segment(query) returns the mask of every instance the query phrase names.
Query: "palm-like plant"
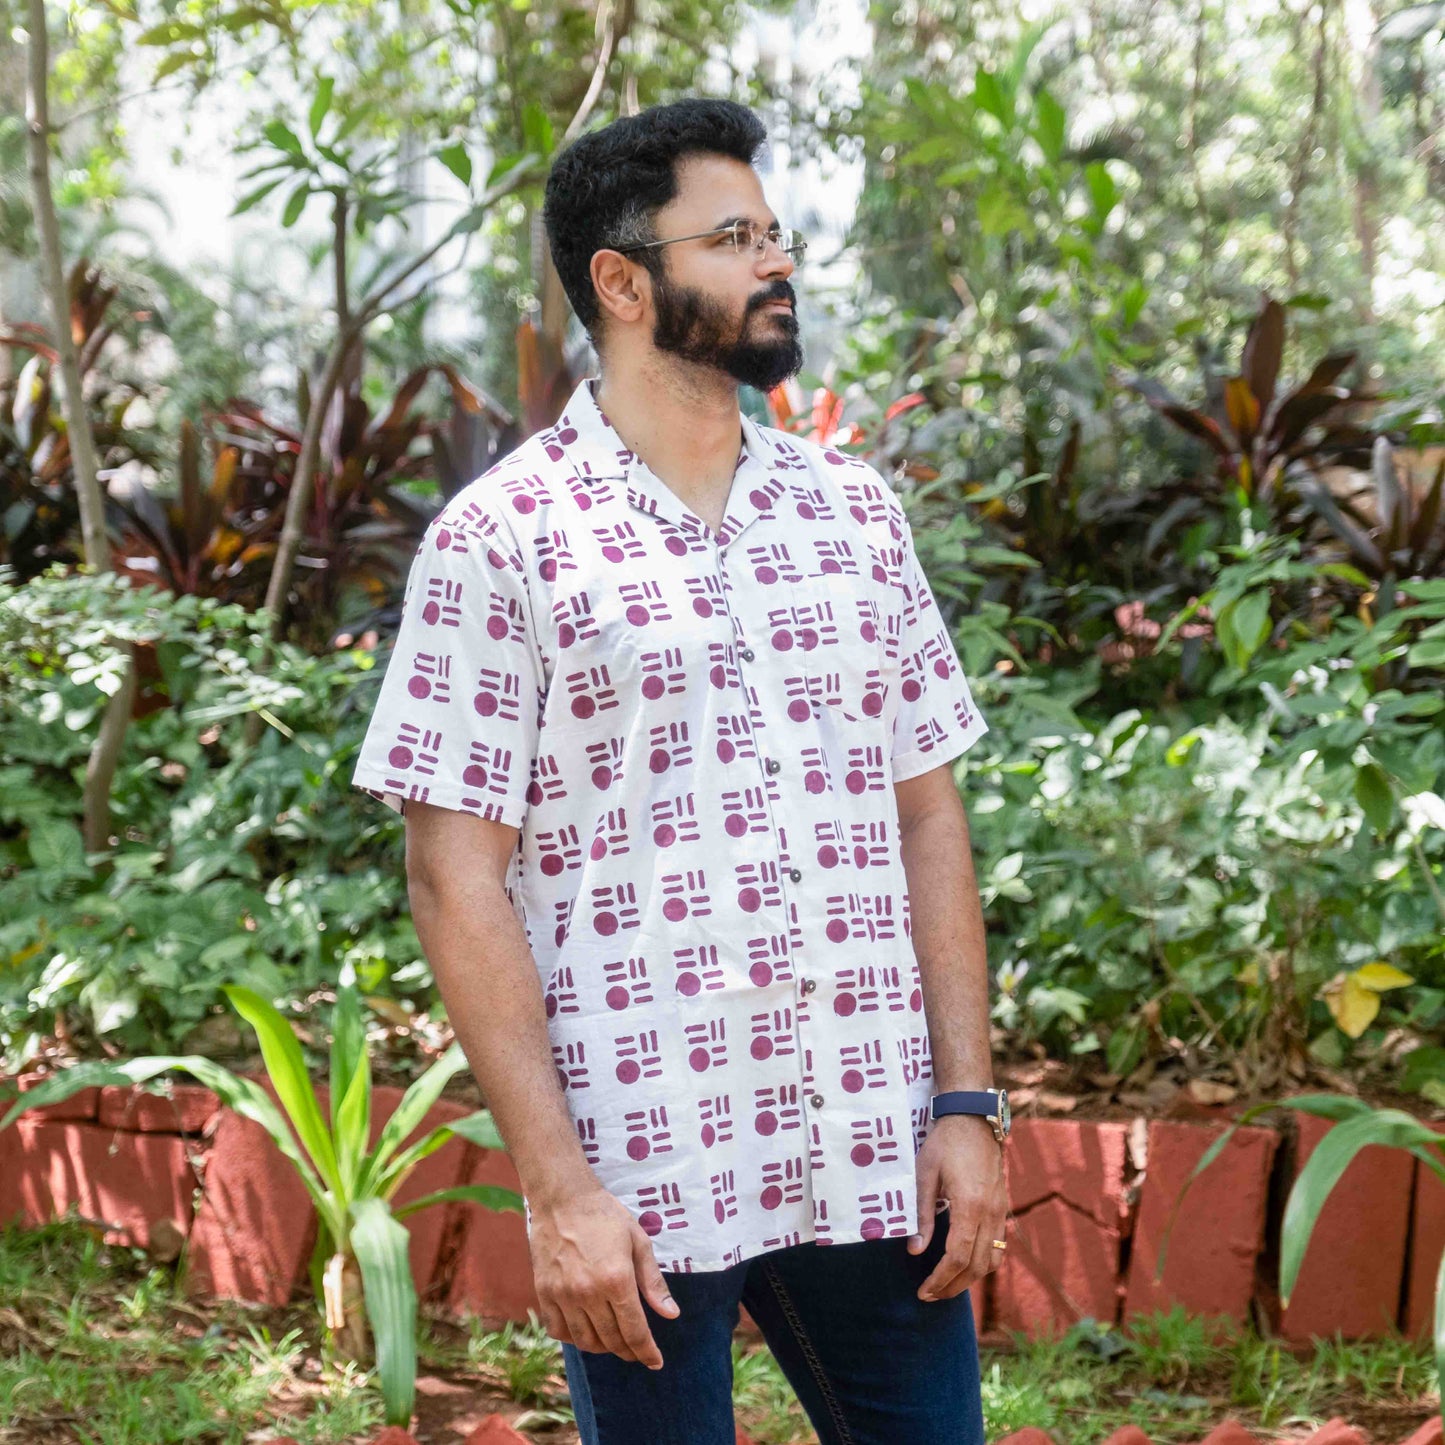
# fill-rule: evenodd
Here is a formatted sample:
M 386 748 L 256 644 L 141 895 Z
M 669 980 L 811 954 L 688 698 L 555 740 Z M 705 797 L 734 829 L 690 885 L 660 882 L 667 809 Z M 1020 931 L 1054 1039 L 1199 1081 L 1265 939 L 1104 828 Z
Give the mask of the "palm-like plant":
M 279 1108 L 261 1084 L 199 1056 L 155 1056 L 120 1062 L 86 1062 L 70 1067 L 23 1095 L 0 1121 L 2 1131 L 27 1109 L 54 1103 L 92 1085 L 141 1083 L 173 1070 L 186 1072 L 214 1091 L 226 1106 L 261 1126 L 298 1173 L 320 1216 L 318 1238 L 311 1265 L 311 1280 L 337 1355 L 360 1362 L 374 1354 L 388 1423 L 409 1425 L 415 1398 L 417 1297 L 411 1274 L 404 1217 L 444 1201 L 467 1200 L 494 1210 L 523 1210 L 521 1195 L 500 1186 L 468 1185 L 436 1191 L 398 1207 L 391 1202 L 416 1165 L 457 1136 L 489 1150 L 504 1147 L 489 1112 L 479 1111 L 435 1128 L 408 1144 L 450 1079 L 467 1066 L 459 1045 L 454 1044 L 407 1091 L 371 1146 L 372 1085 L 361 1006 L 354 984 L 338 990 L 330 1052 L 329 1119 L 324 1116 L 293 1029 L 274 1006 L 246 987 L 228 986 L 223 991 L 255 1033 Z

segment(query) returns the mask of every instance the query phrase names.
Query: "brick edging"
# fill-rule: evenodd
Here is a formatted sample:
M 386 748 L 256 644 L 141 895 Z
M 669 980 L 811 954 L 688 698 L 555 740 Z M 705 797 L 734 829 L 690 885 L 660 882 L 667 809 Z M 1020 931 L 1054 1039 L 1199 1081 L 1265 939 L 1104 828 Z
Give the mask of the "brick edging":
M 1303 1114 L 1289 1135 L 1262 1125 L 1241 1127 L 1218 1160 L 1193 1183 L 1174 1224 L 1162 1279 L 1153 1279 L 1154 1262 L 1178 1190 L 1201 1154 L 1226 1126 L 1222 1121 L 1017 1119 L 1004 1159 L 1012 1210 L 1007 1260 L 973 1291 L 978 1332 L 1058 1333 L 1085 1316 L 1110 1324 L 1178 1302 L 1194 1313 L 1248 1319 L 1295 1342 L 1337 1332 L 1354 1339 L 1402 1329 L 1413 1336 L 1428 1333 L 1436 1269 L 1445 1243 L 1445 1185 L 1405 1153 L 1371 1145 L 1355 1159 L 1320 1216 L 1289 1310 L 1281 1311 L 1274 1290 L 1280 1218 L 1290 1181 L 1330 1123 Z M 134 1088 L 88 1089 L 62 1105 L 24 1116 L 0 1136 L 0 1221 L 37 1225 L 72 1208 L 106 1226 L 106 1238 L 140 1245 L 164 1260 L 186 1245 L 186 1285 L 193 1292 L 279 1304 L 309 1288 L 304 1277 L 314 1237 L 314 1210 L 293 1171 L 259 1126 L 224 1109 L 208 1089 L 180 1083 L 166 1100 Z M 412 1259 L 419 1294 L 452 1314 L 521 1321 L 536 1307 L 523 1216 L 450 1203 L 411 1217 Z M 509 1156 L 454 1140 L 418 1166 L 399 1201 L 468 1181 L 521 1188 Z M 404 1091 L 380 1085 L 373 1096 L 376 1133 Z M 471 1110 L 444 1099 L 428 1114 L 423 1130 Z M 1368 1237 L 1356 1227 L 1361 1216 L 1372 1220 Z

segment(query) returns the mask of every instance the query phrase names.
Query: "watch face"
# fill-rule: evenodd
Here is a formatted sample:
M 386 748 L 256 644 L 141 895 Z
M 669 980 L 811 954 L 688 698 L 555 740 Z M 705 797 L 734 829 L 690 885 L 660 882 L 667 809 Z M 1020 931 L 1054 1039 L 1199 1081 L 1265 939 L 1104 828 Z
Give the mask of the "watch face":
M 1010 1129 L 1011 1113 L 1006 1089 L 999 1089 L 998 1094 L 998 1111 L 1001 1126 L 1004 1132 L 1008 1133 Z

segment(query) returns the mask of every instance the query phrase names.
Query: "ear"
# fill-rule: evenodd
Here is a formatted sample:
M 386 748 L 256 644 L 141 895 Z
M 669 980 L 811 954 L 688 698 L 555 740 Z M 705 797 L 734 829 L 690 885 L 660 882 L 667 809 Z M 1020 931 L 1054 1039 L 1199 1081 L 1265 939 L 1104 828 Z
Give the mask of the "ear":
M 590 274 L 599 307 L 611 317 L 623 323 L 636 322 L 643 314 L 650 299 L 650 278 L 644 268 L 631 262 L 618 251 L 604 249 L 593 253 L 590 264 Z

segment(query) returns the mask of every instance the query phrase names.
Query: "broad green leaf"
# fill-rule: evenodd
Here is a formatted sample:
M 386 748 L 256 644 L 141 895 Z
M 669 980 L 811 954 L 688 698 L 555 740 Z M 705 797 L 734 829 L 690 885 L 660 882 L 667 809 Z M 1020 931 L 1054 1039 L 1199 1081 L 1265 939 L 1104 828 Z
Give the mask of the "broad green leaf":
M 324 75 L 319 82 L 317 92 L 312 102 L 308 116 L 308 127 L 313 140 L 317 136 L 330 108 L 334 87 L 334 77 Z
M 1419 1157 L 1427 1147 L 1445 1141 L 1413 1117 L 1396 1109 L 1367 1109 L 1365 1113 L 1338 1123 L 1323 1136 L 1297 1177 L 1286 1202 L 1281 1234 L 1280 1287 L 1281 1302 L 1286 1306 L 1295 1286 L 1312 1231 L 1331 1191 L 1360 1150 L 1374 1144 L 1407 1149 Z
M 283 228 L 290 228 L 300 216 L 311 193 L 310 181 L 300 182 L 288 199 L 282 214 L 281 221 Z
M 230 215 L 235 216 L 243 214 L 254 207 L 288 178 L 285 174 L 263 184 L 246 195 L 238 203 Z
M 234 1007 L 256 1032 L 268 1076 L 301 1142 L 327 1187 L 340 1198 L 342 1194 L 333 1141 L 324 1122 L 300 1046 L 290 1024 L 273 1005 L 251 990 L 238 985 L 223 985 L 223 991 Z
M 550 116 L 545 108 L 535 101 L 529 101 L 522 108 L 523 138 L 528 149 L 543 157 L 550 156 L 554 147 L 554 130 Z
M 522 1195 L 516 1191 L 500 1186 L 486 1185 L 467 1185 L 439 1190 L 393 1209 L 396 1218 L 400 1219 L 439 1203 L 452 1201 L 473 1202 L 496 1212 L 507 1211 L 525 1213 L 525 1203 Z
M 1036 121 L 1035 134 L 1046 157 L 1052 163 L 1057 163 L 1061 157 L 1065 141 L 1066 119 L 1063 107 L 1046 89 L 1040 88 L 1034 98 L 1035 117 Z
M 360 1193 L 378 1192 L 378 1183 L 397 1149 L 421 1123 L 440 1096 L 449 1080 L 468 1066 L 460 1044 L 453 1043 L 441 1057 L 419 1078 L 413 1082 L 388 1120 L 370 1156 L 357 1187 Z
M 1121 298 L 1122 323 L 1125 329 L 1132 328 L 1137 322 L 1149 295 L 1149 289 L 1141 279 L 1135 277 L 1125 289 Z
M 282 120 L 274 119 L 263 125 L 263 133 L 273 146 L 296 156 L 304 156 L 304 150 L 298 137 Z
M 444 147 L 437 152 L 438 159 L 465 185 L 470 185 L 472 173 L 472 162 L 464 144 L 457 142 Z
M 1356 774 L 1354 794 L 1366 818 L 1377 833 L 1383 835 L 1388 832 L 1395 813 L 1394 795 L 1387 775 L 1377 763 L 1371 762 L 1360 767 Z
M 1100 221 L 1105 220 L 1117 204 L 1118 193 L 1117 187 L 1104 162 L 1094 161 L 1085 166 L 1085 178 L 1090 194 L 1092 205 Z
M 332 1131 L 337 1154 L 338 1167 L 347 1203 L 354 1197 L 368 1149 L 371 1121 L 371 1071 L 361 1008 L 355 986 L 345 985 L 339 988 L 333 1018 L 333 1033 L 330 1057 L 330 1100 Z
M 1435 1318 L 1435 1349 L 1437 1372 L 1437 1388 L 1440 1399 L 1445 1399 L 1445 1251 L 1442 1251 L 1442 1256 L 1436 1279 Z
M 86 872 L 85 850 L 80 830 L 72 823 L 65 819 L 40 817 L 29 825 L 27 841 L 32 863 L 37 869 L 77 874 Z
M 387 1424 L 409 1427 L 415 1401 L 417 1300 L 410 1265 L 408 1232 L 393 1216 L 388 1206 L 377 1198 L 358 1200 L 351 1209 L 350 1243 L 361 1270 L 366 1310 L 375 1342 L 378 1375 Z
M 445 1125 L 437 1126 L 416 1143 L 399 1154 L 386 1169 L 373 1176 L 372 1192 L 390 1200 L 416 1164 L 446 1145 L 455 1137 L 460 1137 L 482 1148 L 501 1150 L 505 1147 L 489 1111 L 478 1111 Z
M 1006 127 L 1011 126 L 1013 120 L 1012 107 L 1005 95 L 996 75 L 990 70 L 981 67 L 976 75 L 973 100 L 980 108 L 993 115 Z
M 1184 1199 L 1195 1180 L 1218 1159 L 1237 1130 L 1272 1110 L 1286 1107 L 1339 1121 L 1354 1118 L 1371 1112 L 1371 1106 L 1359 1099 L 1344 1095 L 1317 1094 L 1295 1096 L 1285 1101 L 1267 1101 L 1244 1110 L 1203 1153 L 1181 1187 L 1171 1206 L 1156 1259 L 1154 1280 L 1157 1284 L 1162 1278 L 1170 1237 Z

